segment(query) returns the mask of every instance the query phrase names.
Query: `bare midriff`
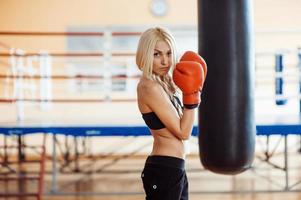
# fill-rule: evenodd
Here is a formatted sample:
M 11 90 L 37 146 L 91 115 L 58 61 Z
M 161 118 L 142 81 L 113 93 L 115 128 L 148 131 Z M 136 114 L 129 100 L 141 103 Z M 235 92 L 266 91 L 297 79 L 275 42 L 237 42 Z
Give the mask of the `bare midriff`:
M 151 155 L 159 155 L 176 157 L 184 159 L 185 157 L 185 149 L 183 141 L 173 135 L 170 131 L 165 128 L 158 130 L 151 130 L 154 139 L 152 153 L 151 151 Z

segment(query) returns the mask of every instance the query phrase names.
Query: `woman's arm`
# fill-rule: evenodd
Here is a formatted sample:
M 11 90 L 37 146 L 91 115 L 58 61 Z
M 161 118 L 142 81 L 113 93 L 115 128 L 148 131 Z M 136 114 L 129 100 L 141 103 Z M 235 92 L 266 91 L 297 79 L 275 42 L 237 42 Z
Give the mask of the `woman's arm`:
M 170 100 L 168 96 L 163 89 L 158 83 L 153 82 L 149 81 L 144 87 L 139 89 L 138 91 L 140 97 L 143 101 L 152 111 L 156 113 L 156 114 L 165 126 L 173 135 L 182 140 L 185 140 L 189 138 L 191 134 L 195 116 L 196 109 L 184 109 L 182 118 L 179 117 L 177 112 Z

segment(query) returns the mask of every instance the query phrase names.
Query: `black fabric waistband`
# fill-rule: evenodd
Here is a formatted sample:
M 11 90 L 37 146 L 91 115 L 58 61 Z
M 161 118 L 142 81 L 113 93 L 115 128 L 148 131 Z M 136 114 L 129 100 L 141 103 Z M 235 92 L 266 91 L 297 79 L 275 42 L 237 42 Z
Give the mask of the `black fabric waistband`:
M 185 169 L 185 160 L 180 158 L 168 156 L 152 155 L 147 157 L 146 164 L 144 165 L 152 164 L 165 166 L 169 167 L 176 168 L 183 170 Z

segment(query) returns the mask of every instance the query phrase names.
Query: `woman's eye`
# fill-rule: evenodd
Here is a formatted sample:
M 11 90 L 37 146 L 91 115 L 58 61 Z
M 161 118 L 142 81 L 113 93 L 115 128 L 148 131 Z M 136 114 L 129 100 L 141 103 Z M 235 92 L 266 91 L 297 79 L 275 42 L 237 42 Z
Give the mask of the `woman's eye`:
M 167 55 L 170 56 L 172 55 L 172 52 L 168 52 Z
M 160 54 L 158 53 L 154 53 L 154 57 L 159 57 Z

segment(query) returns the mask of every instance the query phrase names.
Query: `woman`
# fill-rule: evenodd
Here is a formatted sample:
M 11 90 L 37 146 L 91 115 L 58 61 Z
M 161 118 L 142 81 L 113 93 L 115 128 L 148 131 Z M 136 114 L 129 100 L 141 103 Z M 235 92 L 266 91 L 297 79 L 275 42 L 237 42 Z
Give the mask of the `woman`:
M 188 52 L 184 54 L 179 63 L 175 66 L 177 60 L 175 48 L 175 42 L 173 37 L 167 29 L 157 27 L 146 30 L 141 36 L 137 50 L 136 59 L 136 64 L 143 73 L 137 87 L 138 106 L 143 118 L 149 129 L 154 139 L 152 152 L 148 157 L 141 175 L 144 189 L 146 194 L 146 199 L 162 199 L 167 200 L 188 199 L 188 183 L 185 170 L 185 150 L 183 141 L 189 139 L 192 129 L 197 107 L 200 102 L 200 91 L 203 84 L 206 71 L 206 64 L 200 56 L 192 52 Z M 177 94 L 177 89 L 176 85 L 182 90 L 184 107 L 183 108 Z M 173 72 L 173 81 L 172 79 L 170 73 Z

